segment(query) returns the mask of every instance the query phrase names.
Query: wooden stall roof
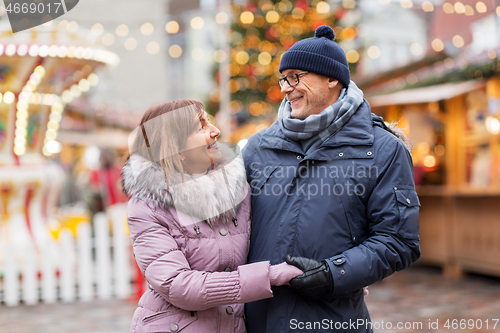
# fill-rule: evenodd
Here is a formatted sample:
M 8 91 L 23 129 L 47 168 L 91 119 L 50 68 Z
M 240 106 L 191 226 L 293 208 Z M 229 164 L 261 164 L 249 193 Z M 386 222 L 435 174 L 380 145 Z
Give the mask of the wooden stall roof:
M 448 99 L 485 86 L 487 82 L 484 80 L 473 80 L 457 83 L 449 83 L 414 89 L 409 89 L 389 94 L 372 96 L 373 97 L 366 97 L 372 107 L 396 105 L 435 102 L 441 100 Z

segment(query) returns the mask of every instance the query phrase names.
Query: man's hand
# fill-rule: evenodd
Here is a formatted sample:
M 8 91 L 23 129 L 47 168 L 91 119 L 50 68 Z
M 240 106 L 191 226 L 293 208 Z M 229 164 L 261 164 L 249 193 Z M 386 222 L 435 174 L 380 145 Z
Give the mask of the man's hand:
M 329 266 L 325 261 L 319 262 L 313 259 L 301 257 L 294 257 L 287 255 L 284 259 L 288 264 L 296 266 L 305 273 L 290 280 L 290 286 L 296 290 L 302 297 L 312 300 L 317 301 L 330 294 L 333 289 L 333 278 Z

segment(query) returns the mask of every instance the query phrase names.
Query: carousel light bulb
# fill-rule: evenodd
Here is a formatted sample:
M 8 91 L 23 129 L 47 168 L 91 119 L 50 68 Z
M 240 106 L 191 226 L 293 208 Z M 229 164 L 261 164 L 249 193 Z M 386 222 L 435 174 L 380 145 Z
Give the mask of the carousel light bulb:
M 28 52 L 28 46 L 24 44 L 23 44 L 19 46 L 17 50 L 17 54 L 20 56 L 25 56 Z
M 57 131 L 59 128 L 59 124 L 58 122 L 50 121 L 49 121 L 47 125 L 47 128 L 53 130 L 53 131 Z
M 83 92 L 85 92 L 89 91 L 90 87 L 90 84 L 88 80 L 84 79 L 82 79 L 78 84 L 79 89 Z
M 35 72 L 31 74 L 30 79 L 31 80 L 37 84 L 40 82 L 41 78 L 40 74 L 39 74 L 36 72 Z
M 76 48 L 75 52 L 75 56 L 77 59 L 81 59 L 83 57 L 84 49 L 83 47 L 79 47 L 77 48 Z
M 33 57 L 37 56 L 38 54 L 39 46 L 37 45 L 31 45 L 29 48 L 28 54 Z
M 74 58 L 75 56 L 76 48 L 75 46 L 71 46 L 68 48 L 67 57 L 70 58 Z
M 15 124 L 16 126 L 16 128 L 22 127 L 26 127 L 27 123 L 25 119 L 24 119 L 18 118 L 20 119 L 17 119 Z
M 59 96 L 58 96 L 55 94 L 51 94 L 49 98 L 49 102 L 51 106 L 52 105 L 58 102 L 59 100 Z
M 40 104 L 41 100 L 41 96 L 40 94 L 35 92 L 36 93 L 33 93 L 30 97 L 30 99 L 31 103 L 38 104 Z
M 34 70 L 34 73 L 38 74 L 41 77 L 43 77 L 45 73 L 45 68 L 42 66 L 41 65 L 37 66 Z
M 91 59 L 93 54 L 93 50 L 90 48 L 85 48 L 83 54 L 83 58 L 86 59 Z
M 51 106 L 51 112 L 53 112 L 62 113 L 63 109 L 63 105 L 57 102 L 55 103 Z
M 21 109 L 16 112 L 16 117 L 17 119 L 21 119 L 26 120 L 28 117 L 28 112 L 25 110 Z
M 14 140 L 15 147 L 16 146 L 24 146 L 26 143 L 26 138 L 23 136 L 16 136 Z
M 51 112 L 49 118 L 50 121 L 59 122 L 61 121 L 62 115 L 60 113 L 56 112 Z
M 20 128 L 16 128 L 15 133 L 16 137 L 21 136 L 19 137 L 23 137 L 26 136 L 27 132 L 25 128 L 23 127 L 18 127 Z
M 5 53 L 7 56 L 11 56 L 15 55 L 16 51 L 16 46 L 13 44 L 8 44 L 6 48 Z
M 81 95 L 81 91 L 78 86 L 79 85 L 73 85 L 72 87 L 71 85 L 70 91 L 74 98 L 75 97 L 80 97 Z
M 15 95 L 12 92 L 8 91 L 4 93 L 3 98 L 4 103 L 9 104 L 13 103 L 15 99 Z
M 19 101 L 16 105 L 16 106 L 18 110 L 18 111 L 23 110 L 24 110 L 24 111 L 28 109 L 28 103 L 24 101 Z
M 25 147 L 23 146 L 15 146 L 14 149 L 14 153 L 19 156 L 19 155 L 23 155 L 25 152 Z
M 50 103 L 49 104 L 49 99 L 50 95 L 48 94 L 43 94 L 42 96 L 42 100 L 41 104 L 45 105 L 49 105 Z
M 51 140 L 55 140 L 57 136 L 57 132 L 53 130 L 51 130 L 50 129 L 46 131 L 46 139 Z
M 0 44 L 0 55 L 2 55 L 4 51 L 4 45 L 2 44 Z
M 47 142 L 46 147 L 47 151 L 52 154 L 56 154 L 62 151 L 62 147 L 61 143 L 54 140 L 51 140 Z
M 59 49 L 57 45 L 53 45 L 49 47 L 48 55 L 51 57 L 56 57 L 58 53 L 58 49 Z
M 30 93 L 31 94 L 33 90 L 33 88 L 31 86 L 25 85 L 22 90 L 22 92 Z
M 67 56 L 68 52 L 68 48 L 64 46 L 60 46 L 62 47 L 59 47 L 57 55 L 59 56 L 57 57 L 63 58 Z
M 38 51 L 38 55 L 41 57 L 47 57 L 49 52 L 49 46 L 47 45 L 44 45 L 40 46 L 40 47 Z
M 71 92 L 67 90 L 65 90 L 62 95 L 62 99 L 65 103 L 69 103 L 73 100 L 73 96 Z
M 28 102 L 29 100 L 29 98 L 31 94 L 25 92 L 21 92 L 18 97 L 19 102 L 20 101 L 24 101 Z
M 95 86 L 99 83 L 99 79 L 97 75 L 93 73 L 91 73 L 88 77 L 87 79 L 89 82 L 91 86 Z

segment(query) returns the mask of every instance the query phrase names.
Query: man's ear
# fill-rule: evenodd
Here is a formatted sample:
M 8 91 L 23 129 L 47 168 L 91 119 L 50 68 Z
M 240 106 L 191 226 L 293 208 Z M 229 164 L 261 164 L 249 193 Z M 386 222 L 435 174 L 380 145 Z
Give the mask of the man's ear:
M 338 80 L 331 78 L 329 78 L 328 81 L 328 86 L 331 90 L 332 89 L 338 86 L 338 84 L 340 88 L 341 85 Z

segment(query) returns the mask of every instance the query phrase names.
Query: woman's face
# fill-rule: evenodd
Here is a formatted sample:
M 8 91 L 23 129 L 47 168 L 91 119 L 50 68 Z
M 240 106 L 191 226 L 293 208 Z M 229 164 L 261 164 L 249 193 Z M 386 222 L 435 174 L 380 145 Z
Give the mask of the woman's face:
M 219 129 L 210 123 L 205 112 L 204 112 L 197 125 L 196 130 L 187 138 L 184 149 L 181 152 L 182 157 L 184 157 L 183 163 L 185 170 L 189 173 L 203 173 L 213 164 L 222 160 L 222 153 L 218 150 L 216 138 L 220 135 Z

